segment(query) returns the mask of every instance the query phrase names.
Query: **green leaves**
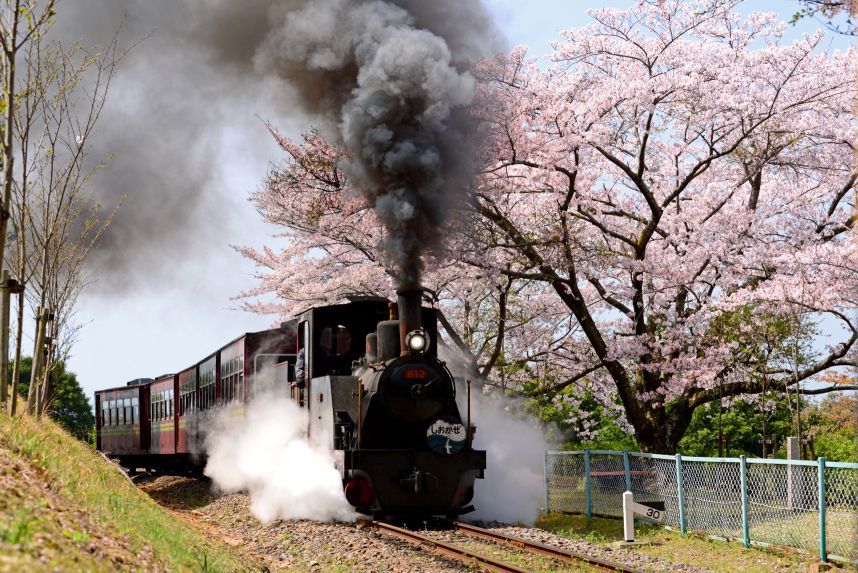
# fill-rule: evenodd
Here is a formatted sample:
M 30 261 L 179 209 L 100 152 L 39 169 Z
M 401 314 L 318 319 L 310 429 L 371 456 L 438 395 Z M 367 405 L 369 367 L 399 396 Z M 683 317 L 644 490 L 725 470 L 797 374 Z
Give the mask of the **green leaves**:
M 95 424 L 95 420 L 89 400 L 83 391 L 74 373 L 66 371 L 64 366 L 59 365 L 52 375 L 52 385 L 54 396 L 51 409 L 50 416 L 70 433 L 82 441 L 88 441 L 90 433 Z M 26 399 L 29 387 L 32 365 L 31 357 L 24 357 L 21 363 L 21 382 L 18 386 L 19 394 Z M 11 380 L 12 368 L 10 363 L 9 375 Z

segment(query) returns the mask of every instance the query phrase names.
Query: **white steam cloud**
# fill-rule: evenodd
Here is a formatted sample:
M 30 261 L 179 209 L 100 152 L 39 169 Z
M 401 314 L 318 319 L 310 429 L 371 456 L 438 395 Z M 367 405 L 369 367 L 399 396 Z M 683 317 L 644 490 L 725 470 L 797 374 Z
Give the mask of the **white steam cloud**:
M 472 407 L 473 423 L 478 427 L 474 437 L 474 448 L 487 451 L 485 479 L 476 481 L 474 501 L 475 512 L 467 516 L 472 519 L 493 520 L 508 523 L 520 523 L 530 526 L 537 520 L 544 497 L 544 453 L 548 447 L 545 436 L 534 417 L 514 411 L 521 409 L 513 398 L 486 396 L 479 392 L 472 392 Z
M 206 443 L 208 458 L 204 473 L 212 479 L 217 488 L 227 493 L 246 492 L 250 495 L 252 514 L 265 523 L 278 519 L 308 519 L 320 521 L 354 521 L 356 515 L 344 495 L 340 474 L 329 451 L 313 447 L 307 438 L 308 414 L 282 393 L 267 392 L 251 400 L 243 417 L 226 410 L 217 413 L 208 429 Z
M 532 525 L 538 517 L 544 500 L 544 455 L 550 444 L 537 419 L 526 413 L 525 400 L 496 393 L 484 395 L 480 390 L 479 376 L 462 353 L 443 345 L 438 351 L 459 384 L 457 391 L 457 404 L 463 417 L 467 416 L 467 395 L 463 382 L 469 378 L 473 381 L 471 400 L 472 423 L 477 427 L 473 443 L 474 448 L 487 451 L 485 479 L 476 481 L 473 504 L 477 510 L 467 516 L 472 519 Z

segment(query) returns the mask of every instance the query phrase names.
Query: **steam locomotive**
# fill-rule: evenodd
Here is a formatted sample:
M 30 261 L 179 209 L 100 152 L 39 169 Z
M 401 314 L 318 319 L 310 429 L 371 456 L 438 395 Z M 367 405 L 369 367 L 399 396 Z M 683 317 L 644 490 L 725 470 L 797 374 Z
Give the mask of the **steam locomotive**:
M 487 453 L 473 449 L 469 396 L 467 402 L 467 419 L 463 420 L 457 405 L 455 380 L 437 354 L 437 311 L 421 306 L 421 290 L 399 291 L 397 304 L 378 297 L 351 297 L 347 303 L 312 308 L 275 329 L 245 334 L 179 373 L 128 382 L 125 386 L 95 392 L 97 449 L 128 467 L 175 473 L 204 464 L 203 421 L 208 410 L 218 408 L 243 417 L 246 404 L 269 383 L 289 391 L 293 400 L 309 414 L 308 434 L 313 445 L 332 451 L 349 502 L 360 512 L 377 516 L 456 516 L 471 511 L 475 479 L 483 477 Z M 303 357 L 304 383 L 296 379 L 296 364 Z

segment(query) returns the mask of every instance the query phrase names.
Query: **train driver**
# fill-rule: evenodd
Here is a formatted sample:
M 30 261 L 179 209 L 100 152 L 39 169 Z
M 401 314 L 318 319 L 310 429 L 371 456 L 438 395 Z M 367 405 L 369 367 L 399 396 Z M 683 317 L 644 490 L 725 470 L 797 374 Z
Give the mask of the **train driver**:
M 295 370 L 295 380 L 290 384 L 294 388 L 303 389 L 305 386 L 305 374 L 306 370 L 305 363 L 305 347 L 300 348 L 296 357 Z

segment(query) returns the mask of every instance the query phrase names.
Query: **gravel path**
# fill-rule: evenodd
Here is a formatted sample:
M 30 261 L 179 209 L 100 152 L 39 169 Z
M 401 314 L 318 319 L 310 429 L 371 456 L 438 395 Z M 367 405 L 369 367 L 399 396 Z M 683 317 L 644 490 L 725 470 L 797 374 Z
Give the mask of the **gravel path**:
M 518 527 L 495 523 L 475 523 L 475 525 L 496 531 L 503 534 L 510 535 L 602 559 L 619 563 L 646 571 L 660 572 L 665 571 L 688 573 L 707 573 L 713 570 L 696 566 L 679 564 L 659 558 L 653 557 L 622 547 L 608 547 L 595 545 L 583 540 L 575 540 L 552 534 L 541 529 Z
M 247 555 L 249 570 L 276 571 L 306 571 L 330 573 L 353 571 L 395 573 L 438 573 L 476 571 L 471 567 L 436 556 L 428 550 L 361 525 L 304 521 L 276 521 L 265 526 L 250 514 L 248 497 L 241 495 L 213 495 L 206 481 L 188 478 L 163 476 L 140 484 L 153 498 L 183 519 Z M 628 550 L 599 547 L 583 541 L 571 540 L 536 529 L 509 526 L 500 524 L 477 524 L 505 533 L 627 564 L 649 571 L 704 572 L 702 568 L 678 565 Z

